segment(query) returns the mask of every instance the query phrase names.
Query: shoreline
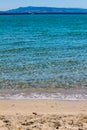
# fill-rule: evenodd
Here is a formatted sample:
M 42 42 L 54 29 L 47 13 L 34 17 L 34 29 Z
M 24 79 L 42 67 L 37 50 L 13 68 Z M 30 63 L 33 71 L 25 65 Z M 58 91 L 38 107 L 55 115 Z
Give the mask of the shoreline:
M 55 88 L 51 87 L 53 88 L 32 88 L 21 90 L 8 90 L 10 89 L 4 90 L 2 89 L 0 93 L 0 100 L 35 100 L 33 99 L 42 100 L 47 100 L 45 99 L 49 100 L 51 99 L 52 100 L 67 101 L 87 101 L 87 91 L 86 87 L 85 89 L 76 89 L 72 88 L 68 89 L 59 88 Z

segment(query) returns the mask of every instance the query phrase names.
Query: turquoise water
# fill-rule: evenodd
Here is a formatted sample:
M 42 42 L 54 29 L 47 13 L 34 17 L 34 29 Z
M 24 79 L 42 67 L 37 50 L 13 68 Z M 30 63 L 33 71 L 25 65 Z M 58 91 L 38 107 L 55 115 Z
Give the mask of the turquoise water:
M 87 90 L 87 37 L 87 15 L 6 15 L 8 16 L 3 15 L 1 16 L 0 17 L 0 90 L 3 91 L 8 90 L 8 93 L 11 89 L 12 91 L 14 90 L 18 91 L 22 90 L 24 91 L 26 89 L 30 91 L 31 88 L 41 89 L 42 88 L 46 90 L 52 88 L 52 92 L 56 89 L 58 93 L 59 88 L 60 89 L 68 90 L 72 89 L 76 91 L 81 89 L 86 91 L 85 92 L 86 94 Z

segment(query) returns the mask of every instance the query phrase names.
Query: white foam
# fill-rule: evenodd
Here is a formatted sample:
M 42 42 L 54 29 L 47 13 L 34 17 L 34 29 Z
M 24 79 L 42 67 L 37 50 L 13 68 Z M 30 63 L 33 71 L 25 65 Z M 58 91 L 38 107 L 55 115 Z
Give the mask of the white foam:
M 20 99 L 52 99 L 65 100 L 70 100 L 74 101 L 79 100 L 87 100 L 87 95 L 77 94 L 67 94 L 65 95 L 61 93 L 54 93 L 56 94 L 48 93 L 49 94 L 45 93 L 47 94 L 41 93 L 32 93 L 28 95 L 25 95 L 25 93 L 19 93 L 21 94 L 10 95 L 10 94 L 3 96 L 5 95 L 0 95 L 0 99 L 17 99 L 15 100 Z

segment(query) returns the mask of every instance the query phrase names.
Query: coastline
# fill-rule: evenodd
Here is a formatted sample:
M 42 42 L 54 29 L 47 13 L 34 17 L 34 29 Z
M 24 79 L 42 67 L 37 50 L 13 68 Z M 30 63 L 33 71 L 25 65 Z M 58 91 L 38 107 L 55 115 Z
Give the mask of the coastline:
M 35 130 L 54 130 L 58 128 L 60 130 L 69 130 L 69 128 L 72 130 L 77 130 L 81 128 L 85 130 L 87 130 L 87 101 L 63 101 L 48 99 L 40 99 L 42 100 L 36 99 L 31 99 L 29 100 L 0 100 L 0 130 L 9 130 L 7 129 L 16 130 L 26 130 L 24 129 Z M 64 122 L 65 120 L 65 124 Z
M 31 88 L 24 89 L 20 90 L 22 89 L 15 90 L 11 89 L 13 90 L 8 89 L 6 90 L 7 89 L 2 89 L 0 93 L 0 100 L 24 100 L 22 99 L 27 100 L 35 100 L 33 99 L 41 100 L 39 99 L 43 100 L 45 99 L 50 100 L 50 99 L 54 100 L 71 101 L 87 101 L 87 91 L 86 87 L 85 89 L 77 88 L 76 89 L 72 88 L 66 88 L 68 89 L 60 88 L 55 88 L 55 86 L 53 86 L 49 88 L 48 87 L 46 88 L 35 88 L 29 87 Z

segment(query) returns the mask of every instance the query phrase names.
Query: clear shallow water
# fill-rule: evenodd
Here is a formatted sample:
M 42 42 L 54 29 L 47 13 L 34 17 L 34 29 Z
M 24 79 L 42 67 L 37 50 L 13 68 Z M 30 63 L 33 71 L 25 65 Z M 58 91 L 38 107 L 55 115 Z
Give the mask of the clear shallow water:
M 12 91 L 20 91 L 25 92 L 25 90 L 29 91 L 28 96 L 30 95 L 31 88 L 35 88 L 34 94 L 35 93 L 36 94 L 37 89 L 40 89 L 40 92 L 43 93 L 41 89 L 42 87 L 46 93 L 48 88 L 50 92 L 50 94 L 49 98 L 52 94 L 54 92 L 54 95 L 59 92 L 60 88 L 64 90 L 61 95 L 63 95 L 68 89 L 68 96 L 72 91 L 73 88 L 73 93 L 74 95 L 74 91 L 76 95 L 82 92 L 83 96 L 87 94 L 87 15 L 13 15 L 15 16 L 9 15 L 8 16 L 2 15 L 4 16 L 0 16 L 0 90 L 2 95 L 2 91 L 4 92 L 8 92 L 9 95 L 11 90 Z M 52 87 L 52 92 L 51 90 Z

